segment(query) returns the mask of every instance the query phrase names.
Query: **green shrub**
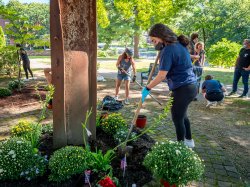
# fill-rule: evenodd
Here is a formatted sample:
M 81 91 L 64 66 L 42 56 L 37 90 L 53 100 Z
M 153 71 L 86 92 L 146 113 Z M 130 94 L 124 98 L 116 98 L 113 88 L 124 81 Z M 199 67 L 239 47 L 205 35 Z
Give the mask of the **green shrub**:
M 100 57 L 107 57 L 108 56 L 106 51 L 98 50 L 97 52 L 97 56 Z
M 116 133 L 115 135 L 114 133 L 114 138 L 117 143 L 119 144 L 125 141 L 127 137 L 129 129 L 125 127 L 118 129 Z M 137 134 L 133 132 L 131 132 L 130 135 L 129 139 L 131 139 L 135 138 Z
M 113 135 L 117 132 L 117 130 L 123 127 L 126 127 L 127 125 L 124 119 L 121 115 L 120 113 L 111 113 L 113 114 L 109 114 L 106 118 L 102 119 L 101 126 L 104 131 L 108 134 Z
M 194 181 L 200 179 L 204 172 L 204 166 L 203 162 L 195 152 L 185 146 L 182 142 L 178 142 L 166 141 L 167 142 L 157 143 L 152 149 L 146 156 L 143 163 L 153 174 L 156 178 L 161 179 L 168 181 L 171 185 L 175 184 L 176 185 L 187 185 L 188 182 Z
M 8 89 L 13 91 L 19 89 L 19 85 L 20 83 L 20 88 L 23 88 L 24 86 L 24 82 L 20 80 L 20 82 L 17 80 L 12 80 L 14 81 L 10 81 L 8 84 Z
M 0 48 L 0 70 L 1 72 L 6 74 L 10 76 L 11 78 L 13 75 L 13 74 L 17 73 L 18 69 L 18 62 L 17 64 L 18 59 L 17 48 L 13 46 L 7 46 Z
M 7 88 L 1 88 L 0 86 L 0 98 L 6 97 L 11 95 L 13 93 Z
M 12 127 L 11 134 L 13 136 L 21 137 L 25 139 L 26 140 L 30 141 L 32 146 L 33 147 L 35 152 L 39 151 L 38 150 L 39 143 L 42 132 L 42 128 L 41 124 L 39 124 L 23 120 L 21 121 L 19 121 L 18 124 Z
M 208 60 L 210 65 L 217 66 L 230 67 L 234 66 L 240 50 L 241 47 L 242 46 L 234 42 L 228 41 L 227 39 L 223 38 L 222 41 L 220 41 L 210 47 L 207 53 Z
M 45 134 L 52 134 L 53 132 L 53 125 L 51 124 L 46 124 L 42 126 L 42 133 Z
M 81 147 L 72 146 L 68 146 L 63 148 L 62 148 L 54 152 L 49 161 L 49 169 L 51 170 L 51 174 L 49 176 L 49 181 L 60 182 L 64 181 L 72 177 L 73 175 L 83 173 L 87 168 L 86 160 L 88 159 L 88 154 L 90 154 Z
M 19 138 L 15 137 L 16 138 L 11 138 L 5 141 L 0 142 L 0 180 L 11 180 L 23 178 L 30 180 L 38 176 L 42 176 L 45 173 L 46 169 L 46 159 L 38 155 L 33 153 L 33 150 L 30 142 L 22 139 L 23 138 Z

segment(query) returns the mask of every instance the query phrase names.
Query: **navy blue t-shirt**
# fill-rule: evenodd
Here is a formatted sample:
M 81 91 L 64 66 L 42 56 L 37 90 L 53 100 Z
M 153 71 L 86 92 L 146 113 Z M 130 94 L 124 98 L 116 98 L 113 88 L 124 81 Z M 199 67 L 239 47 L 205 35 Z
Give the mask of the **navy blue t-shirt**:
M 221 83 L 217 80 L 207 80 L 205 81 L 204 81 L 202 85 L 202 89 L 206 89 L 206 93 L 208 94 L 209 93 L 219 93 L 223 91 L 221 90 L 222 86 Z
M 190 84 L 195 84 L 196 82 L 196 77 L 193 71 L 191 59 L 188 49 L 178 42 L 170 45 L 165 46 L 162 50 L 160 56 L 160 63 L 159 70 L 166 71 L 168 71 L 166 78 L 168 82 L 169 89 L 171 90 Z

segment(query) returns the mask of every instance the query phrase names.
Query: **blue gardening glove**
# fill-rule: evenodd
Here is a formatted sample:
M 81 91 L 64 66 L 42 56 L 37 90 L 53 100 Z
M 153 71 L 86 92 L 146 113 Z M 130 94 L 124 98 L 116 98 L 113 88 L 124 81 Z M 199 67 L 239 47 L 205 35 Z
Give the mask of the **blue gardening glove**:
M 149 89 L 146 87 L 145 86 L 142 90 L 141 95 L 142 93 L 142 99 L 141 97 L 142 100 L 142 104 L 144 102 L 148 94 L 149 96 L 150 92 L 150 89 Z

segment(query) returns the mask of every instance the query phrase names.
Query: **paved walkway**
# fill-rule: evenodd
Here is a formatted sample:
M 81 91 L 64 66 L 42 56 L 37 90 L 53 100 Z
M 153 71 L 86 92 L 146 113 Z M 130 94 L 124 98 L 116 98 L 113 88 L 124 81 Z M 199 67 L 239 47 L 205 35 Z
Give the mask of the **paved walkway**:
M 192 183 L 190 186 L 199 186 L 197 187 L 206 186 L 227 187 L 236 186 L 234 187 L 244 186 L 241 180 L 238 172 L 235 167 L 225 154 L 222 147 L 216 142 L 212 140 L 209 136 L 202 133 L 197 129 L 192 129 L 194 138 L 196 145 L 194 151 L 198 153 L 201 158 L 205 161 L 205 173 L 203 178 L 201 181 Z M 25 119 L 29 119 L 34 120 L 38 119 L 40 111 L 39 107 L 40 107 L 39 103 L 33 103 L 32 106 L 25 106 L 18 111 L 14 112 L 8 111 L 10 112 L 0 115 L 0 136 L 3 137 L 7 136 L 9 131 L 10 127 L 17 123 L 20 118 Z M 165 126 L 159 126 L 157 129 L 157 136 L 152 136 L 157 140 L 161 140 L 167 137 L 174 140 L 175 138 L 175 131 L 173 125 L 169 125 Z M 115 71 L 99 70 L 99 74 L 107 78 L 113 79 L 117 76 Z M 159 85 L 155 90 L 160 93 L 165 93 L 166 88 L 166 84 L 164 83 Z M 52 123 L 52 113 L 48 111 L 48 119 L 44 123 Z M 144 186 L 146 187 L 154 187 L 159 186 L 154 180 L 150 184 Z M 140 90 L 134 91 L 133 89 L 133 97 L 140 97 Z M 103 90 L 102 93 L 110 94 L 110 90 Z M 131 112 L 127 112 L 128 118 L 131 117 Z M 150 119 L 154 119 L 149 117 L 149 122 L 150 124 Z M 140 77 L 139 73 L 136 77 Z M 149 113 L 153 113 L 151 110 Z

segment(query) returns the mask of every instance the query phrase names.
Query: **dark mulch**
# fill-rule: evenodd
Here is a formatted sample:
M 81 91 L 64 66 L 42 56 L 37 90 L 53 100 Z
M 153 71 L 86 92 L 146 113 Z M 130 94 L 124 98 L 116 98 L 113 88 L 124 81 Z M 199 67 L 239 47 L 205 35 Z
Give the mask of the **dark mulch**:
M 130 186 L 134 183 L 136 183 L 137 187 L 141 187 L 152 180 L 152 175 L 146 169 L 142 164 L 143 161 L 146 154 L 150 149 L 153 145 L 155 143 L 153 139 L 148 136 L 149 135 L 143 134 L 138 140 L 133 143 L 128 143 L 128 145 L 133 146 L 133 150 L 131 154 L 127 159 L 127 166 L 125 174 L 125 177 L 123 177 L 123 172 L 120 168 L 120 164 L 121 158 L 125 156 L 117 153 L 117 157 L 112 161 L 113 175 L 118 178 L 120 183 L 122 187 Z M 76 186 L 83 187 L 89 185 L 84 185 L 84 176 L 80 175 L 72 177 L 69 181 L 63 183 L 57 184 L 53 184 L 48 181 L 49 171 L 44 176 L 31 181 L 30 182 L 22 180 L 18 181 L 8 181 L 0 183 L 0 186 L 11 187 L 17 186 L 22 187 L 32 186 L 49 187 L 55 186 L 66 187 L 72 187 Z M 104 152 L 115 147 L 117 145 L 111 137 L 105 133 L 99 128 L 97 128 L 96 141 L 91 141 L 91 148 L 94 152 L 96 149 L 96 147 Z M 54 152 L 53 147 L 53 134 L 43 134 L 41 142 L 39 149 L 43 155 L 48 155 L 48 158 Z M 97 182 L 100 178 L 92 177 L 93 185 Z M 140 133 L 139 129 L 133 129 L 134 132 Z
M 26 87 L 19 91 L 14 91 L 11 96 L 6 97 L 2 98 L 0 98 L 0 107 L 5 107 L 7 108 L 15 106 L 15 107 L 20 106 L 27 105 L 34 102 L 38 102 L 40 99 L 39 94 L 43 100 L 44 99 L 47 91 L 43 90 L 36 91 L 34 88 L 35 87 Z

